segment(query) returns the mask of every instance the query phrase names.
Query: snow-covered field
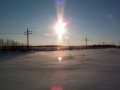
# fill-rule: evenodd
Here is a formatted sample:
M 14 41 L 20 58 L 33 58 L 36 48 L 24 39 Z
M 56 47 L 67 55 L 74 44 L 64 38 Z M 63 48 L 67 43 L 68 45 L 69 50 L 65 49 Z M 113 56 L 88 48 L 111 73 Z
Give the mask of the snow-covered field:
M 43 52 L 38 52 L 26 54 L 22 54 L 14 53 L 13 54 L 9 53 L 6 54 L 0 53 L 0 90 L 120 90 L 120 50 L 114 49 L 96 49 L 91 50 L 83 50 L 63 51 Z

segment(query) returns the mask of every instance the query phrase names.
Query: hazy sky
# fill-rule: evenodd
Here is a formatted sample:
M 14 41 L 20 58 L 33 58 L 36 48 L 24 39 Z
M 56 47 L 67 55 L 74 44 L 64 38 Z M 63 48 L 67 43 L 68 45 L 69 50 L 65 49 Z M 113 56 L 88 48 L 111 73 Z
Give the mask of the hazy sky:
M 119 42 L 120 36 L 120 0 L 65 0 L 64 14 L 64 18 L 67 22 L 66 32 L 67 32 L 64 36 L 64 43 L 67 44 L 69 40 L 70 45 L 71 44 L 79 45 L 84 44 L 83 40 L 86 36 L 87 35 L 90 39 L 89 43 L 91 44 L 95 43 L 96 45 L 100 39 L 102 43 L 104 41 L 107 43 L 111 43 L 115 42 L 116 44 Z M 31 30 L 32 30 L 33 33 L 34 34 L 30 35 L 30 43 L 34 45 L 45 44 L 55 44 L 57 41 L 57 36 L 54 29 L 53 28 L 57 19 L 56 4 L 57 1 L 64 1 L 62 0 L 0 0 L 0 38 L 7 38 L 17 40 L 23 42 L 27 41 L 26 40 L 26 36 L 24 35 L 24 31 L 26 31 L 27 27 Z

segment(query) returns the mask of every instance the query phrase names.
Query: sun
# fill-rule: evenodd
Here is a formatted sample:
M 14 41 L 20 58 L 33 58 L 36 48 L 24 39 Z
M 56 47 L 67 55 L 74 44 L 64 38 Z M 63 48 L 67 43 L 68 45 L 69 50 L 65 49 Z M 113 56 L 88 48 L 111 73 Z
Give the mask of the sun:
M 55 28 L 57 35 L 58 33 L 58 38 L 61 39 L 62 39 L 63 34 L 65 33 L 65 29 L 66 23 L 65 23 L 61 20 L 60 20 L 56 23 Z
M 60 19 L 56 25 L 55 24 L 55 29 L 58 34 L 64 34 L 65 30 L 65 28 L 66 24 L 61 20 Z

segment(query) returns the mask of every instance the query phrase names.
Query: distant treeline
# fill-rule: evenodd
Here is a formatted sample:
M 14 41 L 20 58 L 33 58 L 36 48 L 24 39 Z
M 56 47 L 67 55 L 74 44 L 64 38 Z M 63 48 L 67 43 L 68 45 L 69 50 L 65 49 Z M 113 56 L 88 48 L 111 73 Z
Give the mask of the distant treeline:
M 14 40 L 6 39 L 7 40 L 3 39 L 0 39 L 0 47 L 4 47 L 5 46 L 9 47 L 14 46 L 25 46 L 26 44 L 21 43 Z
M 95 49 L 110 48 L 120 48 L 120 46 L 112 45 L 95 45 L 81 46 L 69 46 L 55 45 L 50 45 L 36 46 L 27 46 L 26 44 L 18 42 L 18 41 L 7 39 L 0 39 L 0 51 L 23 51 L 21 52 L 32 51 L 30 50 L 35 51 L 49 51 L 64 50 L 73 50 L 88 49 Z
M 21 51 L 27 50 L 28 46 L 27 48 L 26 44 L 18 42 L 18 41 L 7 39 L 0 39 L 0 50 L 13 50 L 11 51 L 16 50 L 23 50 Z

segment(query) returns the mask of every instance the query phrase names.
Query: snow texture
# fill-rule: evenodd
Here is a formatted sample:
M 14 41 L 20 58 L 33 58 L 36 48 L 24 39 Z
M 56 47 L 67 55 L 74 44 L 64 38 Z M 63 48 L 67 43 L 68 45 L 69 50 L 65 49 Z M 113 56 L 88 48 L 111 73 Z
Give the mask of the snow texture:
M 25 54 L 19 53 L 4 53 L 0 52 L 0 90 L 120 90 L 120 50 L 116 49 L 93 49 L 89 50 L 83 50 L 63 51 L 57 51 L 41 52 L 37 52 Z

